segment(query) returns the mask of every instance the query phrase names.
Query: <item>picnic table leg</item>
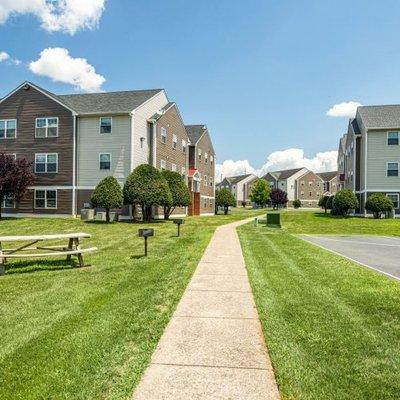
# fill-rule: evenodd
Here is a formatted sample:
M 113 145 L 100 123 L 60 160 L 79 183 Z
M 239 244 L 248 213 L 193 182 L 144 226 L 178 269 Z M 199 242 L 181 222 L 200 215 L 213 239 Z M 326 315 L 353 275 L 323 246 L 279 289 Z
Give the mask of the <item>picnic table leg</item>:
M 79 262 L 79 266 L 82 267 L 84 267 L 84 261 L 82 253 L 78 253 L 77 256 Z M 76 250 L 80 250 L 80 247 L 79 238 L 76 238 L 75 241 L 75 248 Z
M 73 249 L 73 245 L 74 241 L 72 237 L 71 239 L 70 237 L 68 245 L 68 250 L 72 250 Z M 69 262 L 71 262 L 71 255 L 67 255 L 66 261 Z
M 5 273 L 5 265 L 6 259 L 1 257 L 0 260 L 0 275 L 4 275 Z M 0 243 L 0 256 L 3 255 L 2 247 L 1 245 L 1 241 Z

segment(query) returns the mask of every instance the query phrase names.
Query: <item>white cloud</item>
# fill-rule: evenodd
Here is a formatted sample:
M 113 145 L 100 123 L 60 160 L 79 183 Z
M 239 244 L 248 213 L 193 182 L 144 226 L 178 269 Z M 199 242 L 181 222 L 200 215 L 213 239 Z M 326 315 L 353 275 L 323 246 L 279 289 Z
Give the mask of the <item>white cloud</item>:
M 42 51 L 38 60 L 29 63 L 29 69 L 34 73 L 38 75 L 47 77 L 51 79 L 55 82 L 61 82 L 70 84 L 75 86 L 75 88 L 87 92 L 93 92 L 100 91 L 105 79 L 102 75 L 97 74 L 94 67 L 88 63 L 86 59 L 82 58 L 74 58 L 70 56 L 68 50 L 61 48 L 47 48 Z
M 362 105 L 361 103 L 352 101 L 348 101 L 350 102 L 344 102 L 336 104 L 328 110 L 327 114 L 326 115 L 333 117 L 343 117 L 354 118 L 356 114 L 357 108 Z
M 11 57 L 7 52 L 1 51 L 0 54 L 0 62 L 8 62 L 6 63 L 17 65 L 21 64 L 21 61 L 18 60 Z
M 105 7 L 105 0 L 0 0 L 0 24 L 6 22 L 10 17 L 25 14 L 31 14 L 36 16 L 41 22 L 41 27 L 50 32 L 58 32 L 56 31 L 66 32 L 72 35 L 82 29 L 94 29 L 98 24 Z
M 267 157 L 267 161 L 261 168 L 257 170 L 251 166 L 248 160 L 238 160 L 240 161 L 227 160 L 220 164 L 216 164 L 216 181 L 219 181 L 226 177 L 248 173 L 254 173 L 259 176 L 263 176 L 269 171 L 281 170 L 288 169 L 305 167 L 315 172 L 322 172 L 333 171 L 337 169 L 337 151 L 319 152 L 312 158 L 305 157 L 303 149 L 290 148 L 282 151 L 277 151 L 272 153 Z

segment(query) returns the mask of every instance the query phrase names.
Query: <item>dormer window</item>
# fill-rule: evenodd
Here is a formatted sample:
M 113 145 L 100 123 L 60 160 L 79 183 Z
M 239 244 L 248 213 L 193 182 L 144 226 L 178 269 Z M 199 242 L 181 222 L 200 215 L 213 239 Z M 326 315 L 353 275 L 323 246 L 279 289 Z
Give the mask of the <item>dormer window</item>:
M 100 133 L 103 134 L 111 134 L 112 132 L 112 118 L 110 117 L 101 117 L 100 120 Z
M 58 129 L 59 121 L 57 117 L 51 117 L 49 118 L 37 118 L 36 120 L 35 137 L 39 138 L 58 137 Z

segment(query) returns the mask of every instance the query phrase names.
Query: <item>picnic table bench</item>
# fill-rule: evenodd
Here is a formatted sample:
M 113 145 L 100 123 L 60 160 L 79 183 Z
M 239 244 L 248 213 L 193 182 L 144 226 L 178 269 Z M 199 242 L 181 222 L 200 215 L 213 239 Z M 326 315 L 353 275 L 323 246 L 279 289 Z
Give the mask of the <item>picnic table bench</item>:
M 80 245 L 80 240 L 84 238 L 90 238 L 92 235 L 85 233 L 79 232 L 77 233 L 43 235 L 13 236 L 0 236 L 0 275 L 5 274 L 5 264 L 7 259 L 18 258 L 25 258 L 42 257 L 42 258 L 58 256 L 66 256 L 66 261 L 70 262 L 72 256 L 77 256 L 80 268 L 84 266 L 83 254 L 99 250 L 95 247 L 82 249 Z M 50 245 L 34 246 L 37 242 L 53 241 L 56 240 L 68 240 L 68 245 Z M 11 243 L 14 242 L 29 242 L 14 248 L 5 249 L 3 246 L 4 243 Z M 24 253 L 27 251 L 32 251 L 32 253 Z

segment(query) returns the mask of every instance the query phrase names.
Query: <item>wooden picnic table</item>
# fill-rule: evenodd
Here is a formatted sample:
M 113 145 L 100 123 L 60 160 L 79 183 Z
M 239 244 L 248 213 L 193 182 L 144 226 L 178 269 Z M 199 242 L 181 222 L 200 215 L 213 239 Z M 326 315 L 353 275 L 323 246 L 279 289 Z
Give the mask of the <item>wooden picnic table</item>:
M 84 238 L 90 238 L 92 235 L 85 233 L 79 232 L 77 233 L 55 234 L 48 235 L 6 236 L 0 236 L 0 275 L 5 274 L 5 268 L 4 266 L 7 260 L 11 258 L 24 258 L 41 257 L 43 258 L 57 256 L 66 256 L 66 261 L 70 263 L 72 255 L 78 258 L 80 268 L 84 266 L 83 254 L 89 252 L 97 251 L 97 247 L 82 249 L 80 245 L 80 240 Z M 68 245 L 50 245 L 34 246 L 37 242 L 53 241 L 56 240 L 68 240 Z M 20 247 L 5 249 L 3 246 L 4 243 L 9 243 L 12 242 L 28 242 L 19 246 Z M 24 253 L 27 251 L 35 251 L 32 253 Z M 50 251 L 46 253 L 42 251 Z

